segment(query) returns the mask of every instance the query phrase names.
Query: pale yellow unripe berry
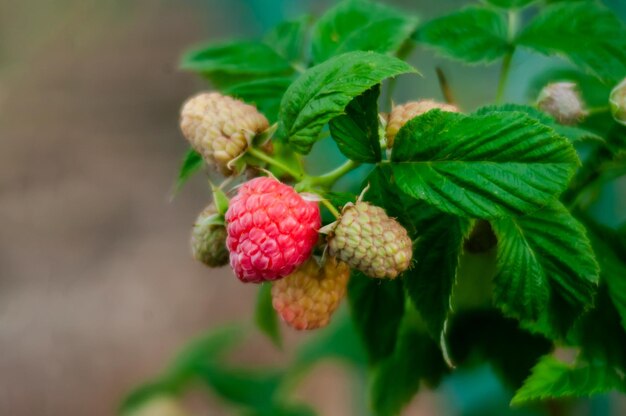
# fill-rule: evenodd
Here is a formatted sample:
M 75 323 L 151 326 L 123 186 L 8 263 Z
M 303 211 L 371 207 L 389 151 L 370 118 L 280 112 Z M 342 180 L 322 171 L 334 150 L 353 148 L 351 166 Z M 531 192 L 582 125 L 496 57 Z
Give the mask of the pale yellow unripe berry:
M 184 104 L 181 111 L 180 125 L 182 133 L 196 152 L 201 154 L 207 163 L 215 165 L 224 175 L 231 175 L 235 173 L 231 162 L 243 154 L 254 137 L 268 128 L 269 124 L 268 120 L 253 106 L 231 97 L 214 92 L 201 93 L 188 99 Z
M 611 91 L 610 98 L 610 105 L 612 114 L 615 120 L 619 123 L 626 126 L 626 78 Z

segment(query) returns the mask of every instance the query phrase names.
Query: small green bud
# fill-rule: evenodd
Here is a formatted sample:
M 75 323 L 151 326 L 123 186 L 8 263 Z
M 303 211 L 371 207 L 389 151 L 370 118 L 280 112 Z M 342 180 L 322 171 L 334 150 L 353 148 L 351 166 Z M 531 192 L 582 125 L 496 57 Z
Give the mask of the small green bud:
M 611 112 L 615 120 L 619 123 L 626 126 L 626 78 L 620 82 L 611 92 L 609 101 L 610 101 Z
M 584 118 L 587 114 L 584 103 L 579 92 L 576 84 L 571 82 L 558 82 L 546 85 L 541 91 L 539 95 L 537 105 L 539 109 L 550 115 L 563 125 L 572 125 L 576 124 Z

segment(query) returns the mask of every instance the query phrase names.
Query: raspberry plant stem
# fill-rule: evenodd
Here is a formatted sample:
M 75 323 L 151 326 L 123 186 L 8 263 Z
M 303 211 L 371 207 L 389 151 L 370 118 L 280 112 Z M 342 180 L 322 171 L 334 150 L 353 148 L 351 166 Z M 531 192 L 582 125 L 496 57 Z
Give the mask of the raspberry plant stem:
M 320 202 L 329 210 L 334 217 L 338 219 L 341 215 L 339 211 L 326 199 L 322 199 Z
M 323 175 L 311 178 L 308 185 L 315 186 L 320 186 L 326 188 L 330 188 L 342 177 L 346 174 L 360 166 L 360 163 L 355 162 L 351 160 L 347 160 L 344 164 L 333 170 Z
M 252 147 L 247 149 L 247 153 L 251 156 L 277 168 L 282 170 L 291 176 L 297 181 L 303 180 L 306 176 L 303 171 L 297 171 L 278 160 L 275 159 L 261 151 Z
M 510 71 L 511 64 L 515 50 L 515 44 L 514 42 L 517 31 L 517 27 L 519 22 L 519 14 L 515 11 L 508 11 L 508 40 L 510 48 L 509 52 L 504 57 L 502 63 L 496 97 L 496 102 L 500 103 L 504 97 L 507 82 Z

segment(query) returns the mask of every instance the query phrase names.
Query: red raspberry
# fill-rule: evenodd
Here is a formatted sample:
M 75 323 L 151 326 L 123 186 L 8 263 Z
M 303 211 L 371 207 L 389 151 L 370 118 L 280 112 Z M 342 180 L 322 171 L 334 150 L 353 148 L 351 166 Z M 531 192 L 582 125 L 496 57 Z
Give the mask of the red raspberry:
M 316 202 L 305 201 L 294 189 L 272 178 L 260 177 L 249 181 L 242 185 L 238 193 L 231 201 L 225 216 L 227 224 L 227 246 L 230 252 L 230 264 L 238 278 L 244 282 L 259 282 L 278 279 L 290 274 L 300 265 L 309 258 L 318 238 L 318 230 L 322 224 L 319 207 Z

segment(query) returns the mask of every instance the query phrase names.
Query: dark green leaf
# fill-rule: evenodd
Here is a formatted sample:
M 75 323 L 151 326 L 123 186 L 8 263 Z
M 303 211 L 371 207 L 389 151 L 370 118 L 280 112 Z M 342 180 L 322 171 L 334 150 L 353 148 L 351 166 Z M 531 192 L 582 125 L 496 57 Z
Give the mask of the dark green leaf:
M 311 20 L 309 16 L 303 16 L 296 20 L 283 22 L 279 24 L 266 34 L 263 41 L 289 62 L 293 64 L 298 64 L 304 60 L 304 49 L 307 32 Z
M 213 44 L 195 49 L 185 54 L 182 59 L 181 68 L 200 73 L 213 81 L 220 87 L 226 87 L 239 83 L 265 77 L 291 74 L 293 70 L 289 62 L 278 54 L 269 46 L 261 42 L 247 41 L 236 41 L 224 43 Z
M 489 309 L 465 311 L 451 317 L 447 331 L 446 342 L 452 363 L 464 367 L 470 367 L 478 365 L 483 365 L 485 361 L 489 362 L 496 372 L 506 383 L 515 388 L 519 387 L 530 373 L 531 369 L 540 357 L 550 351 L 553 347 L 551 342 L 541 336 L 532 334 L 520 328 L 518 323 L 514 320 L 503 317 L 498 311 Z
M 622 79 L 626 73 L 626 30 L 623 25 L 613 13 L 597 2 L 562 2 L 548 7 L 534 19 L 518 37 L 517 42 L 521 45 L 526 46 L 544 54 L 557 54 L 562 55 L 584 70 L 592 72 L 601 79 L 611 83 L 615 83 Z
M 323 15 L 316 24 L 313 31 L 312 44 L 313 62 L 318 63 L 323 62 L 333 56 L 352 51 L 373 51 L 381 53 L 392 53 L 398 51 L 402 45 L 414 31 L 417 24 L 417 19 L 406 12 L 396 10 L 384 5 L 367 1 L 343 1 Z
M 619 313 L 624 330 L 626 330 L 626 247 L 625 243 L 615 231 L 592 223 L 587 219 L 589 231 L 589 235 L 602 271 L 602 280 L 608 285 L 608 292 L 615 307 Z
M 387 78 L 406 73 L 416 73 L 415 69 L 399 59 L 372 52 L 350 52 L 331 59 L 308 70 L 297 79 L 288 89 L 283 98 L 280 111 L 281 127 L 281 136 L 286 137 L 290 144 L 300 153 L 308 153 L 315 142 L 323 126 L 332 119 L 344 113 L 346 107 L 354 98 Z
M 396 136 L 391 161 L 391 168 L 397 184 L 402 191 L 416 198 L 424 200 L 442 211 L 452 214 L 477 218 L 491 218 L 528 213 L 540 208 L 565 189 L 579 162 L 575 151 L 568 141 L 537 121 L 521 113 L 515 112 L 490 113 L 482 116 L 472 115 L 468 116 L 435 110 L 410 120 Z
M 378 106 L 377 102 L 380 92 L 380 85 L 376 85 L 351 101 L 346 108 L 346 114 L 337 117 L 331 121 L 329 126 L 332 138 L 336 141 L 340 151 L 347 157 L 357 162 L 370 163 L 375 163 L 381 160 L 381 148 L 379 140 Z
M 265 283 L 260 286 L 257 301 L 255 312 L 255 322 L 257 326 L 277 347 L 281 347 L 282 341 L 277 315 L 272 305 L 271 284 Z
M 555 201 L 542 209 L 528 216 L 504 218 L 491 223 L 498 240 L 498 259 L 499 271 L 494 280 L 494 295 L 496 304 L 508 314 L 519 318 L 525 322 L 533 322 L 542 315 L 558 314 L 565 315 L 565 310 L 549 309 L 548 300 L 562 299 L 573 307 L 579 314 L 592 306 L 594 293 L 599 279 L 599 268 L 584 228 L 559 201 Z
M 522 112 L 535 119 L 541 123 L 551 128 L 558 134 L 568 139 L 572 143 L 576 143 L 581 141 L 590 140 L 600 142 L 604 142 L 603 138 L 590 131 L 580 127 L 561 125 L 552 117 L 534 107 L 515 104 L 505 104 L 503 105 L 493 105 L 480 108 L 473 114 L 480 115 L 488 114 L 492 112 L 504 112 L 508 111 L 515 112 Z
M 371 362 L 375 363 L 390 355 L 393 351 L 400 323 L 404 312 L 405 301 L 401 280 L 372 279 L 354 270 L 348 288 L 348 293 L 353 321 L 367 349 Z
M 525 7 L 536 1 L 537 0 L 486 0 L 491 4 L 502 8 L 511 9 L 517 9 Z
M 545 356 L 533 369 L 531 375 L 516 393 L 511 402 L 512 405 L 519 405 L 531 401 L 578 397 L 586 397 L 596 394 L 609 392 L 618 389 L 623 389 L 623 381 L 614 369 L 603 365 L 585 365 L 573 366 L 559 361 L 551 356 Z
M 503 16 L 495 10 L 483 7 L 473 6 L 430 21 L 418 29 L 414 37 L 418 41 L 436 49 L 440 53 L 447 57 L 460 60 L 469 63 L 488 63 L 494 61 L 508 53 L 512 49 L 507 39 L 507 25 Z
M 407 405 L 419 389 L 421 381 L 426 381 L 432 387 L 437 385 L 442 377 L 448 370 L 438 345 L 410 319 L 405 318 L 398 335 L 398 340 L 393 354 L 381 362 L 374 374 L 371 393 L 372 399 L 372 406 L 378 416 L 389 416 L 401 414 L 402 409 Z
M 186 154 L 180 167 L 178 175 L 174 189 L 174 193 L 180 190 L 185 183 L 192 177 L 194 173 L 198 172 L 202 167 L 204 162 L 202 157 L 199 153 L 192 149 L 189 149 Z
M 272 123 L 277 120 L 282 97 L 294 78 L 286 77 L 274 77 L 249 81 L 242 83 L 238 83 L 228 87 L 223 90 L 224 94 L 232 95 L 256 106 L 268 119 Z
M 424 207 L 430 213 L 429 217 L 423 219 L 417 226 L 419 237 L 415 245 L 413 261 L 417 264 L 406 273 L 403 279 L 408 294 L 414 305 L 421 315 L 431 335 L 435 340 L 439 340 L 449 313 L 451 309 L 450 301 L 454 284 L 456 279 L 458 264 L 464 240 L 470 229 L 470 221 L 463 218 L 441 213 L 429 207 Z

